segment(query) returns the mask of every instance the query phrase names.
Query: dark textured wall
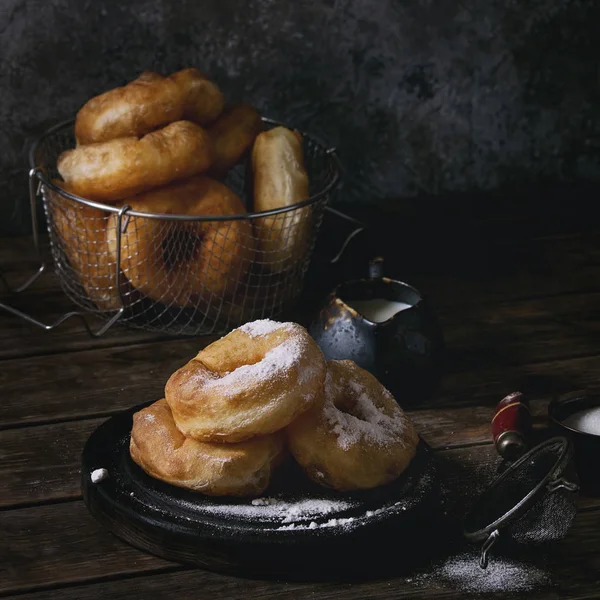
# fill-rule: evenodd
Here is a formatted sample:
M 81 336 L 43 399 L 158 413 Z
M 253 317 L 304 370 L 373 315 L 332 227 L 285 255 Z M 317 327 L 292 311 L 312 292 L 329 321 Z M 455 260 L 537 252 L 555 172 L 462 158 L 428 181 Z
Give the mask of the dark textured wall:
M 212 75 L 231 99 L 247 99 L 267 114 L 318 133 L 339 150 L 347 169 L 346 196 L 377 201 L 429 192 L 493 189 L 507 183 L 543 179 L 599 179 L 600 79 L 597 43 L 600 8 L 599 0 L 281 0 L 136 0 L 113 2 L 98 0 L 0 0 L 0 231 L 23 231 L 27 228 L 26 151 L 33 138 L 52 123 L 72 116 L 88 97 L 132 79 L 145 68 L 169 72 L 192 64 Z

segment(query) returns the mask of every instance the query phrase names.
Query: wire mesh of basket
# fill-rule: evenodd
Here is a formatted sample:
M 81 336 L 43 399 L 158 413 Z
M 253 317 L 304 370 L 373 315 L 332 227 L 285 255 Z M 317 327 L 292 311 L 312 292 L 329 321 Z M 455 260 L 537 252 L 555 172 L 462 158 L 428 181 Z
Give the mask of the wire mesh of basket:
M 126 205 L 105 205 L 74 196 L 60 187 L 56 168 L 57 158 L 65 150 L 75 146 L 72 121 L 53 127 L 37 141 L 31 152 L 32 173 L 39 179 L 55 271 L 66 294 L 81 309 L 108 321 L 118 320 L 133 327 L 179 335 L 220 334 L 250 320 L 276 317 L 292 306 L 301 291 L 327 202 L 339 179 L 339 168 L 335 152 L 309 134 L 304 134 L 304 160 L 310 187 L 310 198 L 294 206 L 276 210 L 224 216 L 190 216 L 139 212 Z M 252 206 L 249 164 L 243 163 L 231 169 L 224 183 L 239 195 L 246 207 Z M 275 121 L 264 119 L 266 128 L 277 126 Z

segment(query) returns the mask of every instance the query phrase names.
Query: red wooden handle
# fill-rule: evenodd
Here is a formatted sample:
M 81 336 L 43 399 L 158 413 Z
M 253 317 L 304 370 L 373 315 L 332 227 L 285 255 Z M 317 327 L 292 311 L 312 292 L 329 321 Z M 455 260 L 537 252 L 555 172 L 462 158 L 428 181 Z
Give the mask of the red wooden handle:
M 498 405 L 494 416 L 492 420 L 492 435 L 494 443 L 496 444 L 500 436 L 508 431 L 514 432 L 525 440 L 531 428 L 531 415 L 528 403 L 520 392 L 514 392 L 505 397 Z

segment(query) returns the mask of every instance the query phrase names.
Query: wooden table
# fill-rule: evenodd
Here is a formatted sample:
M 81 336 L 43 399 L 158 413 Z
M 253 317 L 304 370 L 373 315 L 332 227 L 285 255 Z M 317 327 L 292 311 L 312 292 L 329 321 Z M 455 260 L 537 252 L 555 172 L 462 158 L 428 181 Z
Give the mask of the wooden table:
M 528 393 L 539 425 L 545 423 L 547 402 L 553 394 L 597 386 L 600 379 L 600 225 L 583 216 L 591 191 L 550 190 L 539 201 L 522 195 L 501 196 L 495 199 L 452 199 L 441 204 L 425 199 L 408 215 L 377 219 L 377 238 L 389 240 L 381 249 L 391 260 L 390 273 L 403 277 L 427 293 L 440 314 L 448 346 L 448 370 L 436 396 L 410 413 L 423 436 L 436 451 L 442 467 L 444 495 L 462 511 L 497 471 L 500 462 L 490 441 L 489 425 L 495 404 L 508 392 L 518 388 Z M 209 598 L 463 598 L 471 595 L 460 582 L 444 579 L 440 564 L 426 565 L 422 571 L 378 581 L 301 583 L 244 580 L 171 563 L 140 552 L 106 533 L 89 515 L 81 499 L 79 484 L 79 457 L 86 438 L 108 416 L 140 402 L 160 397 L 166 377 L 208 341 L 201 339 L 171 339 L 116 327 L 99 339 L 90 339 L 75 321 L 47 334 L 9 315 L 0 313 L 0 385 L 0 596 L 34 600 L 52 599 Z M 578 516 L 567 538 L 535 564 L 544 572 L 544 582 L 524 594 L 529 598 L 600 598 L 600 498 L 580 497 Z M 50 276 L 13 301 L 47 320 L 58 315 L 69 305 Z M 0 264 L 8 280 L 15 280 L 24 272 L 27 240 L 4 240 L 0 247 Z M 399 540 L 394 551 L 400 560 L 410 540 Z M 507 580 L 499 589 L 505 596 L 518 589 Z

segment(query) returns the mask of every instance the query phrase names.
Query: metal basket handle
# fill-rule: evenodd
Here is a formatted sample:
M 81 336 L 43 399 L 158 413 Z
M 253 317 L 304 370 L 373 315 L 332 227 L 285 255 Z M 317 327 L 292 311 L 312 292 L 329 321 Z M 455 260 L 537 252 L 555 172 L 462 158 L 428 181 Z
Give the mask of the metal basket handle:
M 109 320 L 96 330 L 92 329 L 84 313 L 80 311 L 67 312 L 51 323 L 46 323 L 0 300 L 0 309 L 21 318 L 30 323 L 47 331 L 54 329 L 72 317 L 78 317 L 89 334 L 94 337 L 102 336 L 110 327 L 120 319 L 124 311 L 124 306 L 121 288 L 121 275 L 120 262 L 122 223 L 124 214 L 131 207 L 125 206 L 118 211 L 118 226 L 116 230 L 117 239 L 116 280 L 117 289 L 121 306 Z M 31 168 L 29 175 L 29 191 L 32 229 L 34 246 L 39 264 L 37 271 L 22 284 L 12 290 L 4 276 L 0 271 L 0 280 L 8 293 L 20 293 L 27 289 L 46 271 L 47 265 L 43 257 L 39 237 L 37 210 L 37 199 L 41 193 L 42 181 L 40 175 L 42 171 L 41 167 Z

